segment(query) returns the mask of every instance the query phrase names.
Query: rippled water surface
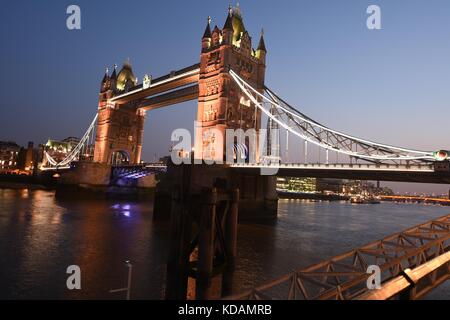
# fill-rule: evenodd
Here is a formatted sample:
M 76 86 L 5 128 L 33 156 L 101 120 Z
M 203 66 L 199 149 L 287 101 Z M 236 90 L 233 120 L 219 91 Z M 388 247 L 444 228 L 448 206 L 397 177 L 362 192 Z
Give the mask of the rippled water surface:
M 97 200 L 57 200 L 50 191 L 0 189 L 0 299 L 54 299 L 77 298 L 89 299 L 100 298 L 124 298 L 123 294 L 109 294 L 110 289 L 124 286 L 127 271 L 123 261 L 130 259 L 133 263 L 133 279 L 132 298 L 145 299 L 159 299 L 163 297 L 165 278 L 165 264 L 168 246 L 168 224 L 152 222 L 152 203 L 148 201 L 133 202 Z M 297 268 L 306 266 L 418 224 L 450 213 L 449 207 L 386 203 L 375 205 L 353 205 L 343 202 L 312 202 L 296 200 L 280 200 L 278 221 L 274 223 L 239 224 L 238 245 L 238 256 L 233 290 L 237 292 L 275 278 Z M 66 268 L 70 265 L 79 265 L 82 271 L 82 289 L 78 291 L 68 291 L 66 285 Z M 450 283 L 447 282 L 427 297 L 435 299 L 450 299 Z

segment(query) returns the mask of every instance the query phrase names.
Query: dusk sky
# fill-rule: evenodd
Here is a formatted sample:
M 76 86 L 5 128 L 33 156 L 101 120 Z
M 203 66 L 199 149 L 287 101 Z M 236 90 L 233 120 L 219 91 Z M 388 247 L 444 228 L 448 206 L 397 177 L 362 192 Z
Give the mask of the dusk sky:
M 266 84 L 302 112 L 327 126 L 359 137 L 394 145 L 430 151 L 441 149 L 450 150 L 450 0 L 385 0 L 354 0 L 274 1 L 248 0 L 239 1 L 245 24 L 256 46 L 262 26 L 268 51 Z M 13 140 L 22 145 L 29 141 L 42 144 L 49 138 L 62 139 L 68 136 L 81 136 L 96 113 L 100 83 L 105 69 L 129 58 L 140 83 L 144 74 L 148 73 L 155 77 L 199 62 L 201 39 L 208 15 L 212 16 L 212 28 L 216 23 L 221 29 L 227 14 L 228 1 L 115 1 L 21 1 L 4 1 L 0 12 L 1 58 L 3 75 L 0 79 L 0 140 Z M 191 102 L 149 112 L 145 128 L 143 160 L 152 161 L 155 153 L 158 157 L 168 154 L 171 132 L 176 128 L 192 128 L 198 102 Z M 81 7 L 81 30 L 68 30 L 66 26 L 66 9 L 71 3 Z M 371 3 L 381 7 L 382 30 L 368 30 L 366 9 Z M 398 191 L 427 191 L 446 192 L 448 186 L 391 184 Z

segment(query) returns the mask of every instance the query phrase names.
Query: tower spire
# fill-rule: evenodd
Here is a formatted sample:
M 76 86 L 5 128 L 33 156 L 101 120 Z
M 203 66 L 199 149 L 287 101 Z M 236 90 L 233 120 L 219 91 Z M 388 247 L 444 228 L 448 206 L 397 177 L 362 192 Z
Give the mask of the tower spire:
M 226 30 L 233 30 L 232 19 L 233 21 L 233 9 L 231 5 L 229 5 L 228 10 L 227 18 L 224 25 L 223 29 Z
M 207 23 L 203 37 L 203 39 L 207 38 L 211 38 L 211 30 L 210 28 L 211 18 L 212 17 L 208 16 L 207 21 Z
M 100 92 L 104 92 L 108 90 L 110 88 L 110 84 L 109 69 L 106 67 L 104 76 L 102 80 L 101 85 Z
M 104 76 L 102 80 L 102 83 L 105 83 L 109 78 L 109 71 L 107 67 L 106 67 Z
M 241 17 L 241 13 L 239 1 L 238 3 L 237 1 L 236 6 L 233 11 L 233 12 L 236 16 Z
M 261 29 L 260 38 L 259 43 L 257 49 L 258 51 L 262 51 L 267 52 L 264 40 L 264 29 Z
M 103 80 L 104 81 L 109 78 L 109 69 L 107 66 L 105 69 L 105 72 Z
M 117 77 L 117 70 L 116 72 L 117 68 L 117 64 L 114 64 L 113 71 L 112 76 L 111 74 L 111 79 L 116 79 Z

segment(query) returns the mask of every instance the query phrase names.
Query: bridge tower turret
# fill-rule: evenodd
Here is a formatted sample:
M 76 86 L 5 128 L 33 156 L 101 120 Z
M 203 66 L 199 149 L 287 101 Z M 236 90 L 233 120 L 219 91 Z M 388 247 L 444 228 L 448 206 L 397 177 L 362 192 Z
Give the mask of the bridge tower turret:
M 208 15 L 207 24 L 204 34 L 202 38 L 202 50 L 207 50 L 211 45 L 212 36 L 210 26 L 211 19 Z
M 266 49 L 262 36 L 257 51 L 252 48 L 252 40 L 245 28 L 242 15 L 238 6 L 234 9 L 230 7 L 228 11 L 226 21 L 221 31 L 216 25 L 211 35 L 211 41 L 206 41 L 207 37 L 202 37 L 202 48 L 200 60 L 199 91 L 195 151 L 195 158 L 219 161 L 226 160 L 225 149 L 226 139 L 225 134 L 227 129 L 241 129 L 245 131 L 249 129 L 254 129 L 258 131 L 261 127 L 261 112 L 257 109 L 246 99 L 232 79 L 228 71 L 232 69 L 253 86 L 262 92 L 264 87 Z M 205 34 L 208 35 L 209 22 Z M 259 149 L 255 159 L 259 158 Z M 258 148 L 258 141 L 255 148 Z
M 117 75 L 116 65 L 111 76 L 105 75 L 102 81 L 99 97 L 97 127 L 94 154 L 94 162 L 105 164 L 128 163 L 132 164 L 139 163 L 141 159 L 142 141 L 145 117 L 145 111 L 137 108 L 136 102 L 120 105 L 110 101 L 116 94 L 121 94 L 131 90 L 137 85 L 137 81 L 132 69 L 131 65 L 128 60 Z
M 264 39 L 264 30 L 262 29 L 261 31 L 259 43 L 256 52 L 256 57 L 265 63 L 264 64 L 265 66 L 266 54 L 267 52 Z

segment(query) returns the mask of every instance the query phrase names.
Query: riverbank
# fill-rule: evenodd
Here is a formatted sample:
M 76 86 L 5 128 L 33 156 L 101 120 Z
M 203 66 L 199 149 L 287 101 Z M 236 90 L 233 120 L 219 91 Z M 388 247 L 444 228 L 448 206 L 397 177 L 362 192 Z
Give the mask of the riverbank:
M 278 195 L 279 199 L 306 199 L 311 200 L 332 201 L 346 201 L 350 200 L 350 196 L 332 195 L 321 194 L 311 193 L 298 193 L 282 192 L 278 192 Z
M 0 189 L 5 189 L 22 190 L 20 189 L 54 191 L 57 198 L 98 199 L 122 199 L 126 200 L 149 199 L 149 198 L 153 199 L 155 191 L 155 187 L 137 187 L 98 186 L 85 184 L 75 185 L 66 185 L 58 184 L 57 179 L 46 176 L 41 176 L 4 174 L 0 174 Z
M 12 189 L 16 190 L 20 189 L 39 190 L 45 190 L 49 191 L 54 190 L 54 188 L 40 184 L 29 183 L 19 182 L 14 182 L 0 181 L 0 189 Z
M 23 189 L 23 188 L 36 189 L 53 190 L 56 188 L 57 180 L 50 174 L 32 174 L 28 175 L 22 174 L 8 174 L 0 173 L 0 188 L 7 188 L 18 189 L 16 188 Z

